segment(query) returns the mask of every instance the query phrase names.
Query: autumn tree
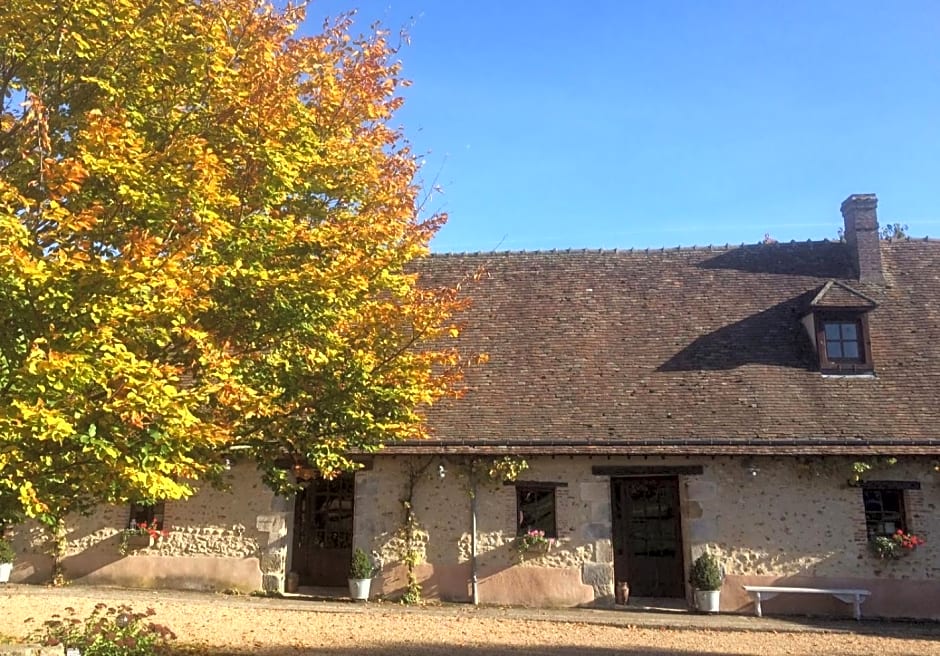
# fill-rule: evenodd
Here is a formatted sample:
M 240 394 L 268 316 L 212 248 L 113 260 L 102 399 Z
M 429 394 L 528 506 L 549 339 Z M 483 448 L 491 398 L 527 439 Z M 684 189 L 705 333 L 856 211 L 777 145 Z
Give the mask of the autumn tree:
M 224 452 L 240 449 L 258 462 L 275 489 L 291 482 L 278 461 L 286 458 L 313 464 L 328 474 L 348 466 L 347 453 L 424 435 L 422 408 L 454 390 L 460 373 L 452 316 L 461 304 L 456 289 L 423 289 L 413 266 L 445 217 L 418 217 L 415 157 L 393 119 L 403 83 L 387 33 L 374 29 L 365 37 L 351 38 L 349 16 L 328 22 L 317 36 L 298 37 L 304 7 L 281 9 L 257 0 L 3 0 L 0 10 L 0 498 L 52 526 L 67 512 L 86 509 L 98 503 L 184 498 L 196 482 L 219 473 Z

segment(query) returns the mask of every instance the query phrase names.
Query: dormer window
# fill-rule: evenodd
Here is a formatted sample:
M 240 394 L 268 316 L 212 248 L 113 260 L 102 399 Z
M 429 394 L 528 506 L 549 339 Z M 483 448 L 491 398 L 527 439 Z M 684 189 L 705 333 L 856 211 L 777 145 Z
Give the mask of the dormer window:
M 868 342 L 868 324 L 866 314 L 843 311 L 839 312 L 827 311 L 816 311 L 815 316 L 817 349 L 820 361 L 820 370 L 826 373 L 844 374 L 869 373 L 873 370 Z
M 830 281 L 819 291 L 810 304 L 809 313 L 802 319 L 818 355 L 820 371 L 825 374 L 847 375 L 870 374 L 874 371 L 870 342 L 868 315 L 877 305 L 874 300 L 837 281 Z
M 822 323 L 826 355 L 827 359 L 833 362 L 860 363 L 864 361 L 862 356 L 863 350 L 858 342 L 862 332 L 860 320 L 824 320 Z

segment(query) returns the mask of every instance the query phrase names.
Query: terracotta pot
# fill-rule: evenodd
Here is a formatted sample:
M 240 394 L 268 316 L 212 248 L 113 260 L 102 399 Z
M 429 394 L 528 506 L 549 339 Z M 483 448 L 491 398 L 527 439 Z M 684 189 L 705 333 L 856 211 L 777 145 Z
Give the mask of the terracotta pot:
M 616 583 L 615 590 L 615 603 L 618 605 L 627 605 L 629 600 L 629 584 L 625 581 L 620 581 Z
M 285 584 L 285 591 L 289 593 L 297 593 L 299 586 L 299 573 L 292 571 L 287 574 Z

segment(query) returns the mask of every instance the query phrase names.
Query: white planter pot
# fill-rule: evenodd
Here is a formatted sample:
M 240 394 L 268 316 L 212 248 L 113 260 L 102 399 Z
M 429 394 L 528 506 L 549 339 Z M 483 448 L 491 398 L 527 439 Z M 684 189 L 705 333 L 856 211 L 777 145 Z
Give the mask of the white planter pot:
M 349 592 L 350 596 L 353 600 L 365 601 L 369 598 L 372 579 L 348 579 Z
M 719 613 L 720 599 L 720 591 L 704 591 L 696 590 L 694 593 L 695 603 L 698 610 L 702 612 L 715 613 Z
M 5 583 L 9 582 L 13 566 L 13 563 L 0 563 L 0 583 Z

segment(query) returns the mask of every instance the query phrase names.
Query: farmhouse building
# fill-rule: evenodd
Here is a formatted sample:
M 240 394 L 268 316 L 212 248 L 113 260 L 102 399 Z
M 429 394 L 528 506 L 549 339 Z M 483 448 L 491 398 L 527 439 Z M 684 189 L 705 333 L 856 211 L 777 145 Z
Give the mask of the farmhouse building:
M 627 583 L 631 597 L 689 600 L 688 567 L 705 550 L 717 555 L 725 570 L 722 611 L 751 612 L 746 584 L 863 588 L 871 591 L 866 616 L 940 617 L 940 242 L 923 239 L 880 239 L 874 195 L 853 195 L 842 204 L 845 240 L 649 250 L 523 252 L 435 255 L 422 265 L 428 284 L 452 282 L 482 266 L 486 274 L 469 289 L 474 305 L 463 315 L 462 349 L 489 354 L 489 362 L 468 372 L 466 396 L 438 404 L 429 413 L 433 439 L 392 445 L 365 459 L 363 470 L 327 482 L 302 471 L 306 488 L 292 500 L 273 496 L 248 462 L 233 467 L 231 492 L 204 490 L 188 501 L 135 511 L 160 515 L 173 532 L 160 543 L 120 556 L 117 535 L 129 520 L 128 508 L 108 508 L 73 525 L 65 567 L 71 579 L 129 585 L 255 590 L 344 585 L 351 549 L 361 546 L 380 566 L 372 594 L 399 597 L 408 585 L 407 553 L 415 557 L 414 573 L 425 597 L 470 602 L 548 606 L 614 605 L 617 583 Z M 843 603 L 823 595 L 812 598 L 782 596 L 764 604 L 765 612 L 847 613 Z M 900 530 L 925 538 L 927 543 L 896 560 L 875 558 L 869 541 Z M 19 557 L 13 580 L 39 581 L 49 576 L 50 561 L 38 552 Z M 510 482 L 487 472 L 506 456 L 524 459 L 528 467 Z M 521 550 L 520 534 L 540 531 L 551 544 Z M 414 512 L 415 529 L 404 532 L 404 499 Z

